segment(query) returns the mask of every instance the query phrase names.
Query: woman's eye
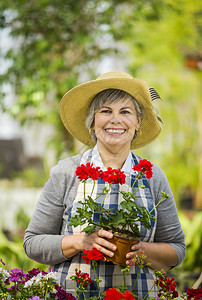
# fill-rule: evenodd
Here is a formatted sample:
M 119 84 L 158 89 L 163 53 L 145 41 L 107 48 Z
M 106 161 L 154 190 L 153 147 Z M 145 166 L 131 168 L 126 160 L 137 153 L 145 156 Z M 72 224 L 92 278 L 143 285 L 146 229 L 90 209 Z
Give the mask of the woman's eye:
M 130 114 L 130 112 L 126 110 L 122 110 L 121 113 L 122 114 Z
M 111 111 L 106 109 L 105 110 L 101 110 L 101 113 L 111 113 Z

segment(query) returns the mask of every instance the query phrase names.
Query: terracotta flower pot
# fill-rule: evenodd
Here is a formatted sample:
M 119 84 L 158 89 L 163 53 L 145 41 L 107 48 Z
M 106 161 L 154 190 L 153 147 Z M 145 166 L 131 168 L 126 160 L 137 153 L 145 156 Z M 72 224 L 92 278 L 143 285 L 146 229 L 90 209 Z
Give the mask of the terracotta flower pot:
M 108 262 L 110 261 L 114 263 L 114 264 L 123 265 L 123 266 L 126 265 L 126 254 L 130 252 L 131 250 L 132 245 L 138 243 L 139 239 L 138 237 L 133 239 L 114 235 L 112 239 L 106 239 L 117 246 L 117 248 L 114 253 L 114 256 L 112 257 L 106 256 L 106 258 Z

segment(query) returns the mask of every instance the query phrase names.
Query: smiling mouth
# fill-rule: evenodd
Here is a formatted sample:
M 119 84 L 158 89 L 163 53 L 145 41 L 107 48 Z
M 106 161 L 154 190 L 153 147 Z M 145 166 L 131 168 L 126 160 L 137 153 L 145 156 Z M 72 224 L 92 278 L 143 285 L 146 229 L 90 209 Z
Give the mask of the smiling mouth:
M 112 128 L 114 129 L 110 128 L 112 129 L 105 129 L 105 131 L 109 133 L 122 134 L 127 130 L 123 129 L 118 129 Z

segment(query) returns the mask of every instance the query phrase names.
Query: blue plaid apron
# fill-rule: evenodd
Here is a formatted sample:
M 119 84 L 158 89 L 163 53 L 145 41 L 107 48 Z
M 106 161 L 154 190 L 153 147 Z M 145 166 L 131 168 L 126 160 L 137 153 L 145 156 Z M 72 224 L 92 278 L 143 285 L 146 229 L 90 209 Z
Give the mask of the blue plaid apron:
M 54 266 L 54 270 L 58 272 L 60 276 L 60 280 L 62 285 L 66 291 L 75 295 L 74 288 L 74 284 L 70 277 L 75 274 L 75 267 L 83 273 L 88 273 L 93 282 L 88 286 L 86 296 L 87 299 L 92 296 L 98 296 L 97 286 L 95 282 L 94 270 L 91 264 L 92 263 L 86 264 L 82 257 L 83 253 L 79 253 L 63 263 Z M 136 178 L 136 172 L 132 170 L 132 166 L 139 163 L 138 157 L 131 152 L 124 166 L 127 165 L 126 180 L 125 185 L 113 184 L 110 191 L 104 201 L 104 207 L 118 209 L 122 200 L 122 196 L 117 190 L 127 191 L 131 190 L 132 185 Z M 117 287 L 122 285 L 123 275 L 121 271 L 121 267 L 110 262 L 99 261 L 96 269 L 97 275 L 101 280 L 100 287 L 102 291 L 112 287 Z M 139 294 L 139 299 L 141 299 L 145 296 L 152 286 L 154 282 L 153 271 L 147 267 L 143 267 L 140 272 L 140 274 L 134 291 Z M 133 191 L 135 191 L 140 183 L 146 187 L 143 189 L 139 188 L 135 195 L 140 206 L 145 206 L 150 212 L 154 206 L 154 203 L 146 177 L 141 178 L 135 184 Z M 76 209 L 81 205 L 77 202 L 84 198 L 83 182 L 80 182 L 75 199 L 68 218 L 65 231 L 61 233 L 66 235 L 73 234 L 79 234 L 86 225 L 76 227 L 76 228 L 69 226 L 70 218 L 76 214 Z M 87 151 L 82 156 L 80 164 L 90 162 L 96 167 L 100 164 L 101 169 L 104 170 L 105 168 L 102 163 L 98 151 L 97 147 L 94 148 Z M 153 242 L 156 226 L 156 221 L 152 221 L 150 222 L 152 229 L 150 230 L 146 229 L 140 223 L 139 227 L 142 241 L 149 242 Z M 126 285 L 130 291 L 131 290 L 135 282 L 139 267 L 136 265 L 130 267 L 130 271 L 127 273 L 126 280 Z M 92 197 L 94 199 L 102 193 L 104 187 L 109 184 L 99 180 L 95 186 Z M 85 190 L 86 196 L 91 194 L 93 183 L 92 179 L 87 179 Z M 149 296 L 155 296 L 155 287 L 149 294 Z M 102 196 L 98 198 L 98 203 L 102 202 L 103 197 Z M 94 220 L 98 220 L 98 216 L 95 212 L 94 216 Z M 155 208 L 152 213 L 156 217 L 156 209 Z M 80 299 L 84 299 L 81 296 Z M 124 167 L 122 169 L 123 172 Z

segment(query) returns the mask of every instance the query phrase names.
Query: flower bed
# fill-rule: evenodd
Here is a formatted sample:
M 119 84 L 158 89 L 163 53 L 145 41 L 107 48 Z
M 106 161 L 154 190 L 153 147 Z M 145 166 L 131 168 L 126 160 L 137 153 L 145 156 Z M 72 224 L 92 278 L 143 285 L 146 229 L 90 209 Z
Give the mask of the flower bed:
M 24 273 L 22 269 L 13 269 L 9 271 L 5 270 L 4 267 L 0 267 L 0 300 L 13 300 L 17 299 L 26 300 L 48 300 L 52 299 L 59 300 L 73 300 L 80 299 L 81 296 L 86 299 L 85 295 L 88 285 L 92 283 L 92 280 L 87 273 L 83 273 L 79 270 L 75 269 L 75 274 L 71 278 L 75 283 L 75 287 L 76 299 L 72 294 L 65 292 L 58 282 L 57 272 L 50 270 L 48 272 L 40 271 L 37 269 L 33 269 L 27 272 L 29 273 Z M 125 280 L 126 274 L 129 270 L 132 264 L 137 264 L 139 267 L 139 271 L 144 265 L 145 256 L 143 253 L 139 253 L 133 260 L 129 266 L 122 267 L 123 277 L 123 284 L 118 288 L 111 288 L 103 292 L 100 290 L 99 283 L 102 281 L 97 277 L 96 270 L 97 261 L 98 261 L 104 258 L 103 254 L 98 250 L 94 248 L 94 249 L 90 251 L 84 250 L 83 258 L 88 264 L 91 260 L 95 273 L 95 281 L 97 285 L 99 296 L 95 296 L 87 299 L 96 300 L 111 300 L 109 299 L 120 300 L 124 299 L 131 300 L 138 299 L 138 295 L 135 295 L 133 291 L 136 283 L 134 285 L 131 291 L 128 291 L 125 285 Z M 153 286 L 157 286 L 157 293 L 155 297 L 149 297 L 147 293 L 142 300 L 146 299 L 151 300 L 159 300 L 163 299 L 166 300 L 177 299 L 192 300 L 190 299 L 198 300 L 202 299 L 202 288 L 194 289 L 188 288 L 187 291 L 180 295 L 179 296 L 174 278 L 168 278 L 163 270 L 161 271 L 153 271 L 156 277 Z M 1 260 L 2 265 L 5 266 L 5 263 Z

